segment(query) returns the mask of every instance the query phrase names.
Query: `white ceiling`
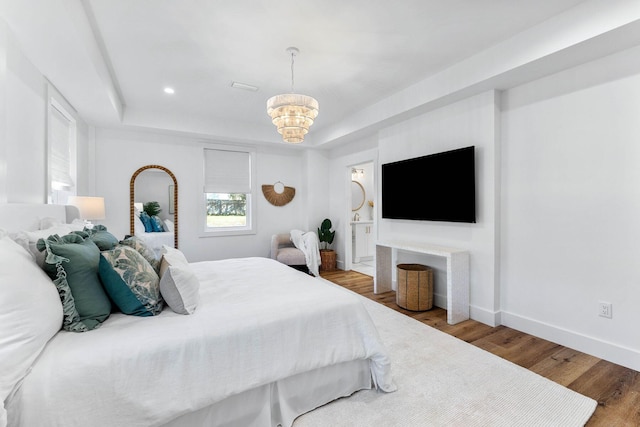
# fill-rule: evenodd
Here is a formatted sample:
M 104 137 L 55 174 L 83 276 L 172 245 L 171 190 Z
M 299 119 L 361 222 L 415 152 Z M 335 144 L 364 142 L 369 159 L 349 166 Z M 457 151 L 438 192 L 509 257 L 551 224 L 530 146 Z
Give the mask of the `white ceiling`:
M 366 109 L 446 69 L 519 34 L 585 2 L 577 0 L 255 0 L 2 0 L 0 11 L 33 62 L 48 77 L 90 123 L 98 125 L 140 127 L 197 134 L 207 138 L 272 143 L 281 141 L 265 110 L 266 99 L 291 90 L 291 69 L 286 47 L 297 46 L 301 52 L 295 61 L 295 91 L 316 97 L 321 111 L 304 144 L 318 146 L 332 141 L 337 128 Z M 258 86 L 255 92 L 231 88 L 232 81 Z M 167 85 L 176 89 L 173 96 L 162 92 Z

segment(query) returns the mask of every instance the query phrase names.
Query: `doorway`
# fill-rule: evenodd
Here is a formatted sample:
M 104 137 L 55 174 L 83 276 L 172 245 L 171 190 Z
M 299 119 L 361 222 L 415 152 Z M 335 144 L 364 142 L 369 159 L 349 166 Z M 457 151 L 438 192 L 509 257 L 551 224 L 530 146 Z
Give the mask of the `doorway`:
M 346 240 L 351 244 L 351 269 L 374 277 L 375 266 L 376 214 L 376 196 L 374 168 L 374 162 L 366 162 L 351 166 L 350 181 L 351 196 L 350 217 L 350 224 L 351 238 Z

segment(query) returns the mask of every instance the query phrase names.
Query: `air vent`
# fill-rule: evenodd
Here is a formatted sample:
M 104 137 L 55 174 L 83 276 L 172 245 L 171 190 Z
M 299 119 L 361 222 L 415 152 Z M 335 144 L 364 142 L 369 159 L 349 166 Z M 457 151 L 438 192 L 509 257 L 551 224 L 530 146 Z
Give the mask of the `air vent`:
M 258 91 L 259 87 L 239 82 L 234 81 L 231 83 L 231 87 L 250 91 Z

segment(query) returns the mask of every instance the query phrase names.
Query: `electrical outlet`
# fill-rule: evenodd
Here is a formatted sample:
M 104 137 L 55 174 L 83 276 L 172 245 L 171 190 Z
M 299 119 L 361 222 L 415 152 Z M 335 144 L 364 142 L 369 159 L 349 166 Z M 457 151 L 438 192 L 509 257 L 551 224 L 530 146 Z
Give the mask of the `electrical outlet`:
M 612 304 L 607 302 L 599 302 L 598 308 L 598 312 L 599 316 L 607 318 L 612 318 Z

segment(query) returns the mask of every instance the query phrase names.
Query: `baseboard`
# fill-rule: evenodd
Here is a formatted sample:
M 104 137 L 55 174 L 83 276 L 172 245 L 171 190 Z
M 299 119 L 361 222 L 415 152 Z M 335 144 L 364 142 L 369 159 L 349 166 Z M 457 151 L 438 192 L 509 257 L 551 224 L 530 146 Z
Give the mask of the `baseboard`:
M 494 327 L 501 324 L 501 312 L 494 312 L 481 308 L 474 306 L 469 306 L 469 312 L 470 318 L 481 323 Z M 446 295 L 434 293 L 434 305 L 443 309 L 447 310 L 447 304 Z
M 639 351 L 601 340 L 582 334 L 571 331 L 549 324 L 503 311 L 500 315 L 502 325 L 518 330 L 579 351 L 608 361 L 640 372 L 640 353 Z
M 491 311 L 475 306 L 470 306 L 470 318 L 481 323 L 494 327 L 502 324 L 501 321 L 501 312 L 497 312 Z

